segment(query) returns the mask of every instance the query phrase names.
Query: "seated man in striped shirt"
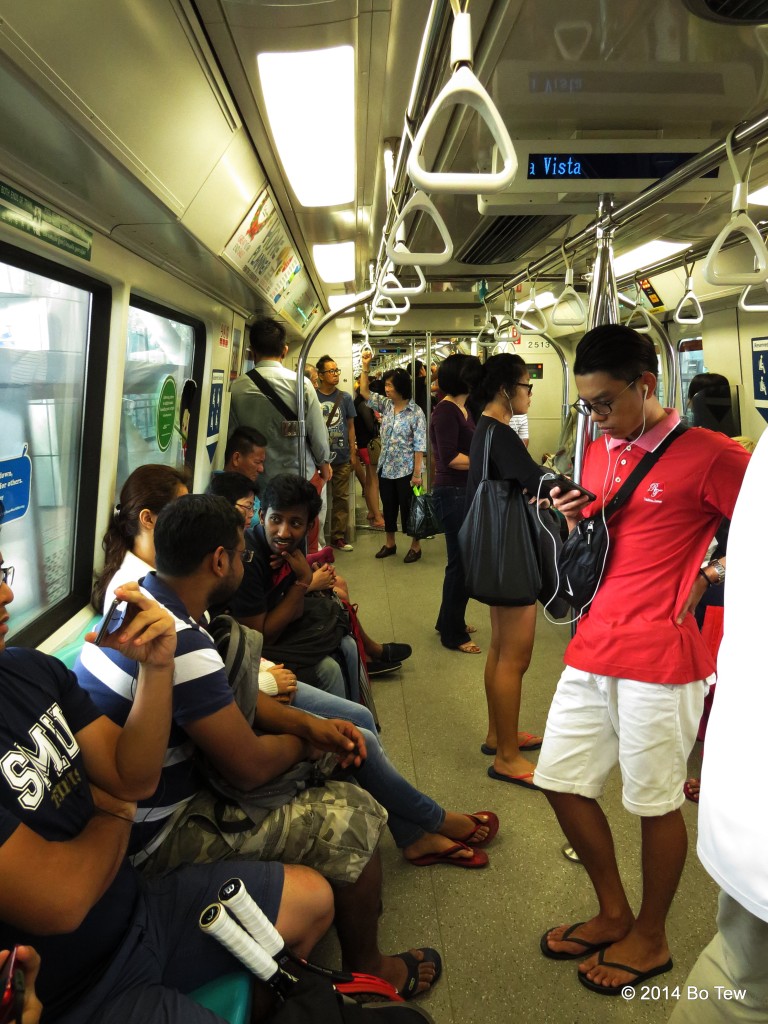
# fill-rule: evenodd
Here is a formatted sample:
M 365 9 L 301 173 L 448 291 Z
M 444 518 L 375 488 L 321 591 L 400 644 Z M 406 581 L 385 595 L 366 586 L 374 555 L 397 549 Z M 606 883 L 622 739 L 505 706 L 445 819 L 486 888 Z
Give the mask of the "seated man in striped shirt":
M 334 888 L 336 921 L 345 968 L 384 976 L 408 996 L 426 990 L 439 973 L 439 956 L 433 951 L 412 950 L 397 956 L 382 956 L 377 943 L 378 911 L 381 893 L 381 872 L 377 847 L 387 814 L 366 791 L 351 783 L 327 779 L 322 787 L 308 786 L 280 805 L 255 816 L 223 800 L 206 785 L 198 755 L 202 754 L 224 780 L 244 794 L 277 780 L 299 762 L 318 759 L 321 750 L 337 754 L 343 767 L 361 763 L 355 743 L 359 734 L 349 722 L 314 718 L 265 696 L 259 699 L 252 728 L 235 703 L 226 670 L 203 619 L 207 607 L 223 605 L 240 584 L 246 557 L 242 515 L 223 498 L 209 495 L 186 495 L 167 505 L 157 517 L 154 534 L 157 572 L 146 575 L 141 587 L 174 615 L 177 632 L 173 701 L 173 720 L 161 780 L 153 796 L 140 804 L 129 849 L 133 862 L 148 874 L 163 873 L 180 864 L 243 858 L 299 863 L 316 868 Z M 74 669 L 81 684 L 105 713 L 120 725 L 130 710 L 134 697 L 135 663 L 118 652 L 86 645 Z

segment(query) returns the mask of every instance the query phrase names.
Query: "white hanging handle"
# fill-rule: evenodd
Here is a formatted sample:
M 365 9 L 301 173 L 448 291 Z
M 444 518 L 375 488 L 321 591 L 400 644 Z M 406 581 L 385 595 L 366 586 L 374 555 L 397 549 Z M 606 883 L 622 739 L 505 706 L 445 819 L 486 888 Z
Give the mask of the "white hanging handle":
M 574 273 L 572 265 L 566 256 L 564 244 L 561 249 L 565 265 L 565 281 L 563 290 L 550 311 L 551 323 L 555 326 L 578 326 L 586 323 L 587 312 L 582 299 L 574 287 Z
M 364 330 L 364 335 L 363 339 L 361 343 L 361 347 L 360 351 L 361 355 L 365 352 L 370 352 L 372 359 L 375 355 L 375 354 L 369 340 L 369 336 L 370 332 L 368 330 Z
M 625 326 L 629 327 L 639 334 L 647 334 L 651 332 L 652 328 L 652 322 L 648 313 L 641 303 L 639 293 L 636 302 L 619 292 L 617 297 L 628 307 L 632 307 L 629 316 L 625 322 Z M 637 326 L 631 323 L 636 317 L 640 317 L 640 322 Z
M 395 314 L 399 315 L 403 315 L 410 310 L 410 300 L 406 297 L 403 298 L 403 304 L 398 306 L 393 297 L 382 294 L 380 290 L 374 297 L 371 307 L 372 311 L 378 315 L 391 316 Z
M 387 256 L 394 264 L 412 266 L 440 266 L 450 261 L 453 256 L 453 243 L 446 224 L 431 199 L 422 191 L 417 191 L 405 205 L 395 220 L 386 243 Z M 412 253 L 403 242 L 396 242 L 398 229 L 409 215 L 418 210 L 428 214 L 437 226 L 443 242 L 444 248 L 442 252 L 424 253 Z
M 738 306 L 743 312 L 768 312 L 768 302 L 758 302 L 748 303 L 748 294 L 755 285 L 749 285 L 744 288 L 739 297 Z M 762 281 L 765 295 L 765 289 L 768 285 L 767 281 Z
M 495 104 L 472 70 L 473 56 L 470 14 L 464 13 L 455 14 L 452 31 L 451 62 L 454 72 L 427 113 L 414 139 L 408 162 L 408 174 L 416 186 L 432 193 L 485 194 L 500 192 L 509 187 L 516 175 L 518 164 L 512 141 Z M 467 173 L 457 172 L 430 172 L 423 166 L 421 154 L 428 132 L 437 115 L 446 107 L 460 104 L 472 107 L 483 118 L 491 132 L 503 164 L 500 171 Z
M 546 317 L 544 313 L 536 304 L 536 287 L 534 281 L 531 285 L 529 300 L 531 304 L 527 310 L 518 318 L 518 328 L 521 335 L 526 336 L 542 336 L 546 331 L 548 326 Z M 528 317 L 528 325 L 524 322 L 524 317 Z
M 388 337 L 393 334 L 394 324 L 387 329 L 376 330 L 375 328 L 367 327 L 366 332 L 367 337 Z
M 674 311 L 673 318 L 676 323 L 683 325 L 694 325 L 703 322 L 703 312 L 699 301 L 694 291 L 693 282 L 693 268 L 694 264 L 689 267 L 686 261 L 685 266 L 686 275 L 685 290 Z
M 385 273 L 379 286 L 380 294 L 395 298 L 403 298 L 417 295 L 423 293 L 426 289 L 426 281 L 420 266 L 415 264 L 414 268 L 419 279 L 418 285 L 412 286 L 403 286 L 391 268 L 394 266 L 390 260 L 385 269 Z M 398 251 L 398 246 L 405 243 L 396 242 L 394 251 Z
M 740 172 L 733 153 L 732 143 L 735 127 L 726 137 L 726 150 L 733 174 L 735 183 L 733 193 L 731 218 L 716 237 L 704 261 L 701 273 L 707 282 L 716 286 L 749 286 L 761 284 L 768 274 L 768 251 L 758 229 L 747 213 L 748 205 L 748 179 L 754 153 L 754 146 L 750 151 L 749 159 L 744 172 Z M 755 258 L 754 271 L 722 273 L 717 270 L 715 262 L 727 240 L 732 236 L 742 234 L 752 247 Z
M 563 59 L 574 61 L 579 60 L 583 55 L 591 39 L 593 30 L 591 22 L 583 20 L 575 21 L 561 21 L 554 27 L 554 38 Z

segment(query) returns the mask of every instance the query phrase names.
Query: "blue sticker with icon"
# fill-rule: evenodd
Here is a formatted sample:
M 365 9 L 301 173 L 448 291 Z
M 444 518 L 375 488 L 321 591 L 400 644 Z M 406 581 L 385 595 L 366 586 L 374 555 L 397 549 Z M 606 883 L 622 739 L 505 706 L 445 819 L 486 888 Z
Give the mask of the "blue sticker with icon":
M 752 338 L 752 352 L 754 399 L 757 412 L 768 422 L 768 337 Z
M 0 501 L 4 509 L 3 520 L 5 524 L 23 517 L 29 509 L 32 471 L 31 460 L 27 454 L 28 446 L 25 444 L 21 455 L 10 459 L 0 460 Z

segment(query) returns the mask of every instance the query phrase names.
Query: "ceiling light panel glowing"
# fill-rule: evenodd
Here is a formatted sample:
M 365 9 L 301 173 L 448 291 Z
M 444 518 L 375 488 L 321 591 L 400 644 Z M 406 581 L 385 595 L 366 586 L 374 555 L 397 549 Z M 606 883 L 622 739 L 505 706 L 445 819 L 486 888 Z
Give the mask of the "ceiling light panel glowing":
M 343 295 L 328 295 L 328 301 L 330 310 L 334 312 L 348 304 L 353 297 L 353 294 L 347 294 Z M 360 312 L 362 309 L 362 305 L 350 311 L 350 316 L 355 311 Z
M 662 260 L 670 257 L 690 247 L 690 242 L 673 243 L 659 239 L 648 242 L 615 258 L 614 263 L 614 272 L 617 279 L 636 270 L 642 269 Z
M 355 242 L 348 242 L 325 244 L 315 244 L 312 248 L 314 262 L 319 276 L 326 284 L 337 284 L 353 281 L 355 277 Z
M 762 206 L 768 206 L 768 186 L 764 186 L 749 194 L 749 203 Z
M 306 207 L 341 205 L 353 201 L 355 191 L 355 147 L 354 50 L 350 45 L 311 51 L 259 54 L 256 59 L 270 127 L 283 167 L 299 202 Z M 295 98 L 301 98 L 301 119 L 291 115 Z

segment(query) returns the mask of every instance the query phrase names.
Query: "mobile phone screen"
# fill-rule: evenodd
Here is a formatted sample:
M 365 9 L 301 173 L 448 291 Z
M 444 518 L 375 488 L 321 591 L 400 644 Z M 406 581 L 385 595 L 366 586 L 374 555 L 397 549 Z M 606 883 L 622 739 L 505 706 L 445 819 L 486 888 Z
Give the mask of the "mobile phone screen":
M 127 603 L 114 599 L 105 617 L 100 626 L 94 642 L 97 645 L 102 645 L 107 636 L 116 632 L 121 626 L 124 620 L 127 608 Z
M 554 477 L 544 476 L 544 482 L 549 492 L 555 487 L 559 488 L 562 495 L 574 490 L 587 497 L 591 501 L 596 501 L 596 495 L 587 489 L 561 474 L 555 474 Z

